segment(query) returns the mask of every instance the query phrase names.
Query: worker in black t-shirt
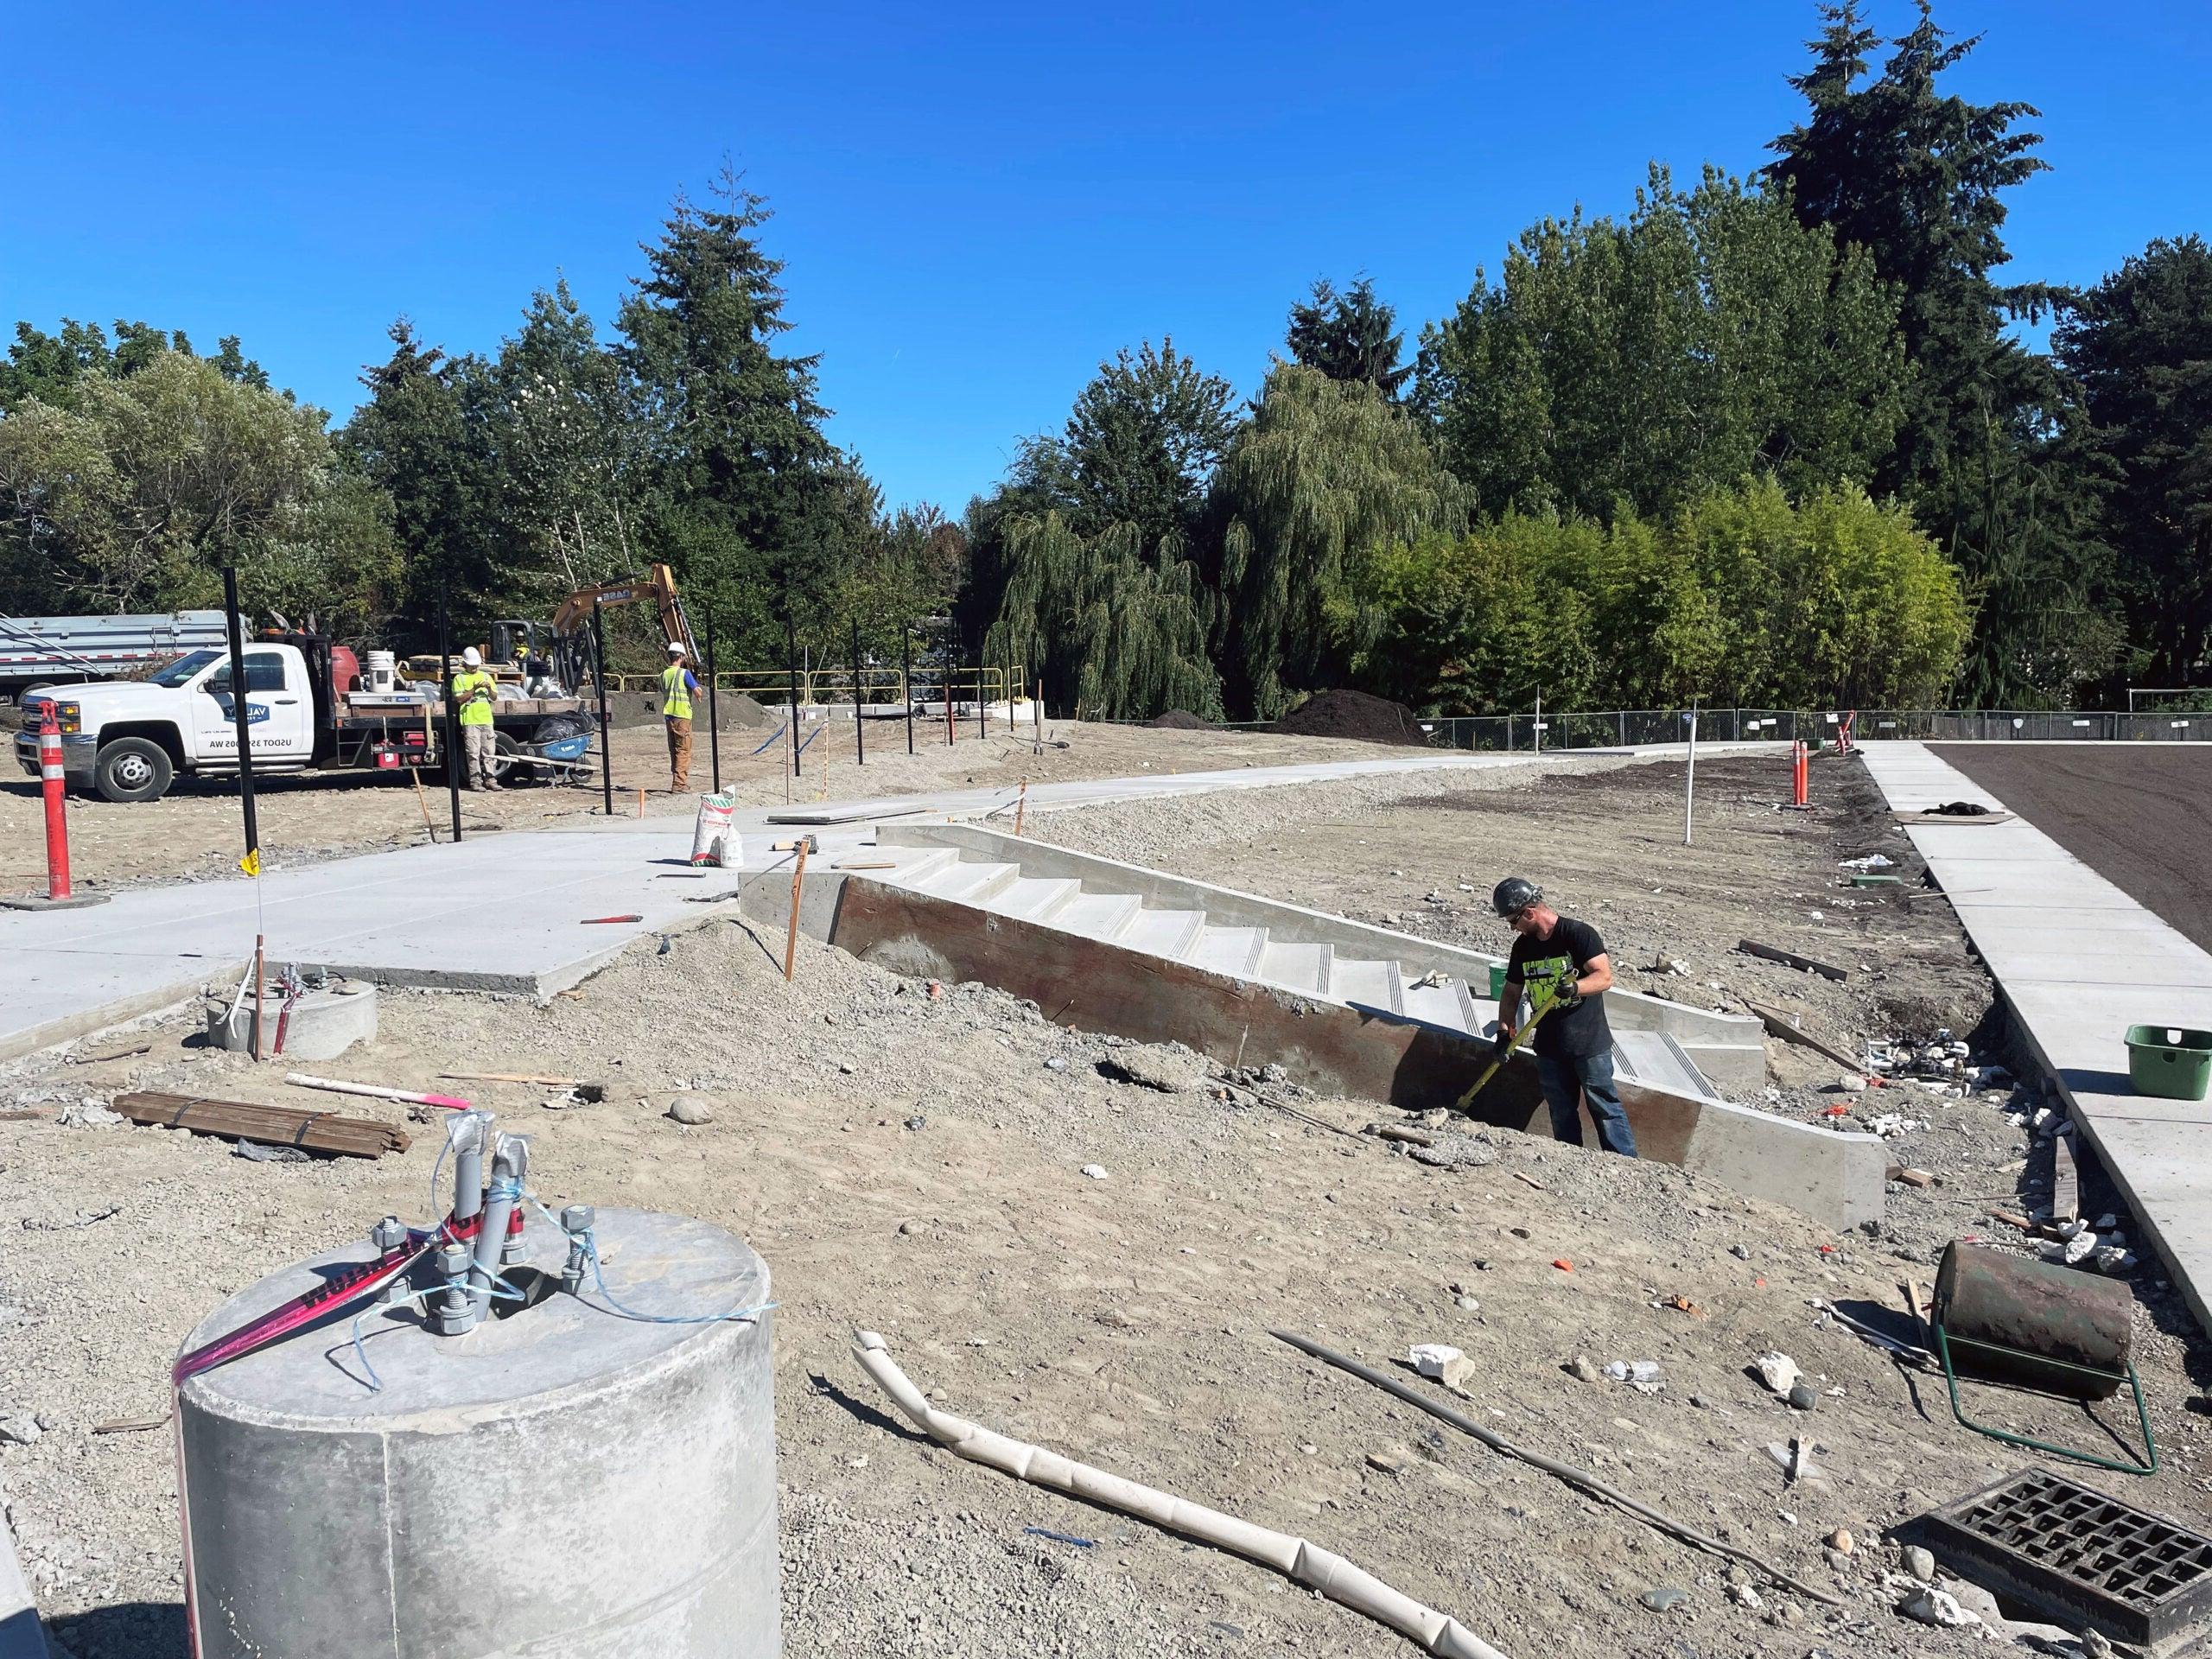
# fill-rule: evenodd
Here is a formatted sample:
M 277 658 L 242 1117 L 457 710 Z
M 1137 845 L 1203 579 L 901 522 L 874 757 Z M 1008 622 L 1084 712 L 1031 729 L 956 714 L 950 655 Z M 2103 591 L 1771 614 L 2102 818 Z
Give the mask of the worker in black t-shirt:
M 1582 1145 L 1579 1102 L 1586 1100 L 1603 1147 L 1630 1157 L 1637 1156 L 1636 1141 L 1615 1088 L 1611 1037 L 1601 995 L 1614 983 L 1610 961 L 1599 932 L 1586 923 L 1561 916 L 1545 903 L 1536 885 L 1522 878 L 1508 878 L 1494 889 L 1493 907 L 1516 933 L 1498 1008 L 1497 1049 L 1501 1057 L 1510 1051 L 1524 994 L 1531 986 L 1555 986 L 1554 1007 L 1536 1027 L 1534 1039 L 1540 1083 L 1550 1110 L 1554 1135 L 1560 1141 Z

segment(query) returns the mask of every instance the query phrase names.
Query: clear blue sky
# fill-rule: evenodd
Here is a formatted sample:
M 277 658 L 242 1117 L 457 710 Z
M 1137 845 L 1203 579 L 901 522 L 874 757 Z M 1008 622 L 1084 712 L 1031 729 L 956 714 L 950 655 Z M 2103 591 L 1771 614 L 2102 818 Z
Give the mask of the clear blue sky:
M 1019 435 L 1056 427 L 1099 358 L 1163 333 L 1248 393 L 1257 386 L 1290 303 L 1316 276 L 1368 272 L 1411 327 L 1446 310 L 1522 226 L 1545 213 L 1621 211 L 1653 157 L 1692 177 L 1703 162 L 1747 170 L 1799 107 L 1783 78 L 1802 67 L 1815 9 L 1795 0 L 1644 3 L 1039 7 L 654 4 L 69 5 L 0 1 L 0 322 L 128 317 L 186 329 L 202 350 L 235 332 L 278 381 L 344 417 L 398 313 L 449 349 L 495 350 L 532 289 L 563 273 L 603 329 L 674 191 L 704 186 L 727 152 L 772 203 L 798 348 L 818 351 L 836 441 L 859 452 L 893 502 L 930 498 L 955 512 L 1001 473 Z M 2051 0 L 1943 0 L 1940 21 L 1989 36 L 1955 83 L 1967 95 L 2036 103 L 2055 170 L 2015 193 L 2010 236 L 2019 277 L 2091 281 L 2154 235 L 2212 231 L 2212 130 L 2204 120 L 2212 39 L 2201 0 L 2126 0 L 2090 9 Z M 1878 0 L 1874 21 L 1893 34 L 1911 22 L 1907 0 Z

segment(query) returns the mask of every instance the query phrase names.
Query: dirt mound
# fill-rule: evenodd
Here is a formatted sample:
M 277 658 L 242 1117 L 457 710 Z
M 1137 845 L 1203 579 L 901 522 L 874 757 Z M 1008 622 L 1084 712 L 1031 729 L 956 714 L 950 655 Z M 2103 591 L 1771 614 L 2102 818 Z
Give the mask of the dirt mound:
M 770 723 L 771 717 L 765 708 L 747 693 L 719 693 L 717 713 L 724 726 L 735 725 L 756 728 L 764 728 Z
M 1191 730 L 1216 729 L 1215 722 L 1209 721 L 1185 709 L 1173 709 L 1142 723 L 1148 728 L 1158 728 Z
M 1429 739 L 1412 711 L 1403 705 L 1353 690 L 1327 690 L 1313 694 L 1306 702 L 1275 722 L 1270 730 L 1288 734 L 1341 738 L 1412 747 L 1426 747 Z

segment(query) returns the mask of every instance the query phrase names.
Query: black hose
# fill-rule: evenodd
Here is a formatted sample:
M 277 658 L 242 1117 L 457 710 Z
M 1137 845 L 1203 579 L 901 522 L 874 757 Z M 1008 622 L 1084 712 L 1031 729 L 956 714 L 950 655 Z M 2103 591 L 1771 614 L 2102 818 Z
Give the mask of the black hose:
M 1829 1605 L 1843 1605 L 1840 1598 L 1796 1581 L 1758 1556 L 1696 1531 L 1581 1470 L 1515 1446 L 1474 1420 L 1437 1402 L 1391 1376 L 1335 1352 L 1300 1335 L 1274 1328 L 1269 1334 L 1306 1354 L 1361 1378 L 1464 1432 L 1491 1448 L 1544 1471 L 1591 1495 L 1618 1505 L 1687 1543 L 1746 1563 L 1800 1594 Z

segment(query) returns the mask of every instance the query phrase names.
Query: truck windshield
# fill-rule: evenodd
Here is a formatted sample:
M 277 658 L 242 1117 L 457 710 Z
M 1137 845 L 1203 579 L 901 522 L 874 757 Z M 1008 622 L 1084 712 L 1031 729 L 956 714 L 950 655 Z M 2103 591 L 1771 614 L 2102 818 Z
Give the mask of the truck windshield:
M 150 677 L 148 683 L 168 689 L 175 689 L 185 683 L 223 654 L 211 649 L 201 649 L 192 652 L 175 660 Z

